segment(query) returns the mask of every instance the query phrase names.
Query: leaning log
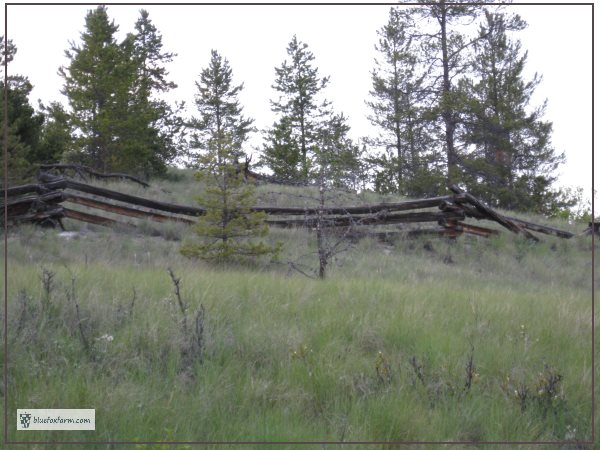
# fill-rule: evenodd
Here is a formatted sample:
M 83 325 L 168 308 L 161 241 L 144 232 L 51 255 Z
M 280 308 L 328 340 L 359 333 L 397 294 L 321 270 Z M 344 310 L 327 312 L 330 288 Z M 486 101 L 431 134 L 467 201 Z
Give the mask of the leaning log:
M 505 216 L 506 219 L 511 221 L 519 225 L 524 228 L 541 233 L 567 239 L 569 239 L 576 235 L 570 232 L 547 226 L 541 225 L 515 218 L 507 216 Z
M 530 233 L 524 228 L 501 215 L 470 194 L 468 193 L 464 193 L 464 200 L 459 200 L 459 202 L 465 202 L 469 203 L 476 208 L 477 211 L 488 218 L 497 222 L 510 231 L 517 234 L 523 234 L 527 239 L 538 242 L 540 240 Z M 448 188 L 457 194 L 463 194 L 462 190 L 456 186 L 453 185 Z

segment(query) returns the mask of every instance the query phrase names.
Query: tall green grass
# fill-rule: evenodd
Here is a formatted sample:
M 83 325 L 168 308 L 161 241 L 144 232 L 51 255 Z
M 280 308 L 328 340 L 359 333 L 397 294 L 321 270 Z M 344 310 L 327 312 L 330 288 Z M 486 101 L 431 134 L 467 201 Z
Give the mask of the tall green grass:
M 316 267 L 314 235 L 304 230 L 273 230 L 269 239 L 286 242 L 280 262 L 214 267 L 179 256 L 177 241 L 189 237 L 186 227 L 163 229 L 154 236 L 127 230 L 119 232 L 77 225 L 82 233 L 67 240 L 54 231 L 23 227 L 8 235 L 9 440 L 112 441 L 578 441 L 591 439 L 591 282 L 591 242 L 589 236 L 564 240 L 548 237 L 535 246 L 506 233 L 490 239 L 462 238 L 453 243 L 441 239 L 398 241 L 392 245 L 364 239 L 336 257 L 325 281 L 308 279 L 286 263 L 297 260 L 309 268 Z M 96 408 L 96 431 L 17 432 L 12 425 L 17 408 Z M 191 353 L 189 344 L 201 304 L 204 309 L 201 353 Z M 181 280 L 182 299 L 187 305 L 187 330 L 166 268 L 170 267 Z M 52 288 L 44 289 L 43 273 L 54 273 Z M 560 374 L 560 381 L 546 394 L 550 376 Z
M 589 239 L 563 241 L 550 240 L 533 247 L 505 235 L 489 240 L 432 241 L 425 250 L 423 241 L 398 241 L 393 248 L 365 239 L 341 256 L 324 282 L 308 279 L 283 265 L 215 268 L 180 257 L 175 243 L 160 238 L 97 232 L 66 241 L 55 232 L 26 228 L 9 235 L 9 418 L 14 418 L 17 408 L 96 408 L 96 432 L 18 432 L 9 427 L 10 440 L 175 441 L 410 441 L 585 440 L 591 437 L 591 275 Z M 189 304 L 187 321 L 191 323 L 201 303 L 205 309 L 203 356 L 189 365 L 182 353 L 187 338 L 167 267 L 181 277 L 183 300 Z M 289 231 L 284 260 L 311 251 L 311 234 Z M 536 390 L 552 369 L 563 377 L 553 398 L 546 402 Z M 56 273 L 47 309 L 43 305 L 42 270 Z M 466 367 L 471 354 L 475 368 L 471 389 L 466 389 Z M 514 392 L 522 384 L 530 391 L 524 407 Z M 389 378 L 380 376 L 376 367 L 381 357 L 389 369 Z M 287 231 L 281 231 L 271 238 L 282 239 Z

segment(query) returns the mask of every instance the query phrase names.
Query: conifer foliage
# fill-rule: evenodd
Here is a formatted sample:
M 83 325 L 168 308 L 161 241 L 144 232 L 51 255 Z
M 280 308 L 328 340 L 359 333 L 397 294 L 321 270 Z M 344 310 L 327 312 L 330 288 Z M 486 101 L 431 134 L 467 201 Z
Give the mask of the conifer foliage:
M 225 154 L 231 153 L 235 164 L 239 163 L 240 159 L 244 154 L 243 147 L 248 138 L 250 133 L 254 131 L 252 119 L 242 116 L 243 108 L 240 104 L 238 96 L 243 89 L 243 84 L 233 86 L 233 72 L 227 59 L 222 57 L 216 50 L 212 50 L 209 66 L 201 71 L 200 80 L 196 82 L 197 92 L 195 101 L 200 117 L 191 119 L 191 126 L 193 131 L 191 144 L 192 158 L 192 167 L 205 160 L 200 156 L 204 153 L 210 153 L 218 158 Z M 222 149 L 224 135 L 229 137 L 229 150 Z
M 178 139 L 183 124 L 167 104 L 153 97 L 174 87 L 173 83 L 165 81 L 166 71 L 163 65 L 172 59 L 173 54 L 162 52 L 162 38 L 151 22 L 146 11 L 141 11 L 141 15 L 136 24 L 136 33 L 131 33 L 121 42 L 116 41 L 118 26 L 110 20 L 105 6 L 100 6 L 93 10 L 89 11 L 85 19 L 85 30 L 81 36 L 81 44 L 72 43 L 65 53 L 70 63 L 58 70 L 64 81 L 62 93 L 68 98 L 70 109 L 69 113 L 70 125 L 74 133 L 74 152 L 69 158 L 103 171 L 124 171 L 147 175 L 164 173 L 167 164 L 173 160 L 180 146 Z
M 266 214 L 250 211 L 255 202 L 253 186 L 245 182 L 244 175 L 236 164 L 237 153 L 233 139 L 225 134 L 222 138 L 212 138 L 209 150 L 199 157 L 199 163 L 202 168 L 195 176 L 204 184 L 204 193 L 198 197 L 198 201 L 206 210 L 206 214 L 200 217 L 194 229 L 201 242 L 188 242 L 181 247 L 181 253 L 188 257 L 197 257 L 211 262 L 222 263 L 267 255 L 277 256 L 280 245 L 269 246 L 261 240 L 269 232 L 265 222 Z

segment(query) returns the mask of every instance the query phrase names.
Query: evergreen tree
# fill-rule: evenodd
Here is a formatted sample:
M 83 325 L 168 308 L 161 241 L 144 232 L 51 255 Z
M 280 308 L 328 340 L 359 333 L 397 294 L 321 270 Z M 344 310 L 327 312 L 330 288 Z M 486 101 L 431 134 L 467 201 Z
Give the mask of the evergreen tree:
M 311 158 L 314 154 L 323 117 L 327 112 L 329 105 L 327 101 L 318 102 L 318 95 L 328 85 L 329 77 L 319 78 L 318 69 L 311 65 L 315 58 L 312 52 L 308 50 L 308 45 L 300 41 L 294 36 L 286 49 L 291 61 L 285 60 L 280 67 L 276 68 L 276 79 L 273 87 L 280 95 L 278 99 L 271 101 L 272 110 L 281 116 L 270 136 L 274 137 L 285 129 L 288 137 L 288 142 L 284 142 L 285 148 L 278 148 L 279 139 L 271 139 L 272 145 L 266 144 L 264 151 L 264 160 L 271 170 L 281 172 L 283 166 L 289 166 L 282 171 L 287 174 L 298 174 L 301 181 L 308 181 L 311 173 Z M 288 152 L 299 152 L 298 156 L 287 159 L 283 159 Z
M 531 97 L 541 80 L 537 75 L 530 81 L 523 80 L 523 71 L 527 58 L 527 53 L 522 53 L 520 41 L 509 39 L 506 32 L 522 30 L 527 25 L 519 17 L 485 11 L 485 22 L 480 29 L 480 39 L 476 46 L 477 53 L 473 61 L 474 81 L 464 82 L 471 98 L 466 140 L 473 148 L 468 160 L 470 166 L 468 188 L 494 206 L 511 209 L 536 210 L 543 213 L 559 197 L 549 189 L 555 178 L 553 174 L 560 163 L 564 161 L 564 155 L 556 154 L 550 143 L 552 124 L 543 120 L 545 104 L 530 111 Z
M 42 162 L 52 162 L 52 158 L 48 158 L 45 154 L 41 139 L 42 127 L 44 119 L 43 115 L 36 112 L 29 102 L 29 96 L 33 87 L 26 77 L 19 75 L 12 75 L 8 77 L 8 82 L 5 86 L 4 71 L 4 63 L 9 64 L 14 58 L 17 51 L 16 47 L 10 39 L 7 44 L 9 50 L 6 54 L 2 51 L 2 77 L 0 84 L 2 91 L 6 89 L 8 110 L 4 109 L 4 100 L 0 108 L 0 123 L 4 123 L 6 117 L 8 128 L 8 140 L 7 144 L 8 156 L 8 180 L 10 184 L 18 184 L 32 177 L 35 171 L 34 164 Z M 1 134 L 2 148 L 4 147 L 4 133 Z
M 73 148 L 73 140 L 71 131 L 69 125 L 69 116 L 63 105 L 57 102 L 53 102 L 47 107 L 40 103 L 39 107 L 44 117 L 44 121 L 41 132 L 39 149 L 31 158 L 41 163 L 56 163 L 69 155 Z
M 200 82 L 196 82 L 198 92 L 195 98 L 195 102 L 200 114 L 200 118 L 192 118 L 191 125 L 194 131 L 192 138 L 191 147 L 205 153 L 209 152 L 218 158 L 226 151 L 220 148 L 224 136 L 229 136 L 231 149 L 227 150 L 233 153 L 236 166 L 244 153 L 243 146 L 247 139 L 250 132 L 255 131 L 252 126 L 253 120 L 243 116 L 238 97 L 239 92 L 243 89 L 243 84 L 234 87 L 232 70 L 227 59 L 222 57 L 216 50 L 212 50 L 210 65 L 201 71 Z M 198 158 L 198 162 L 202 162 L 203 158 Z
M 167 164 L 175 158 L 181 146 L 180 138 L 183 124 L 179 116 L 181 104 L 175 112 L 157 96 L 176 86 L 166 80 L 167 73 L 164 65 L 172 60 L 174 54 L 162 52 L 162 38 L 150 20 L 147 12 L 142 10 L 135 26 L 135 33 L 129 33 L 123 41 L 118 43 L 115 37 L 118 27 L 110 20 L 105 5 L 88 12 L 81 45 L 72 44 L 66 55 L 70 61 L 68 67 L 60 67 L 59 72 L 65 81 L 62 93 L 68 97 L 70 107 L 69 124 L 75 135 L 74 146 L 78 151 L 72 154 L 73 159 L 103 171 L 126 171 L 148 176 L 165 172 Z
M 435 122 L 441 121 L 444 131 L 440 140 L 444 143 L 447 183 L 458 183 L 461 179 L 460 164 L 462 157 L 457 139 L 457 132 L 461 124 L 460 112 L 464 101 L 464 95 L 458 87 L 456 80 L 466 74 L 469 68 L 469 53 L 479 37 L 472 37 L 466 34 L 469 26 L 481 16 L 484 10 L 481 6 L 465 2 L 458 4 L 444 0 L 439 0 L 433 3 L 420 0 L 421 5 L 411 10 L 413 35 L 418 37 L 420 48 L 420 65 L 425 68 L 425 74 L 427 78 L 427 87 L 433 96 L 429 101 L 431 105 L 430 118 Z M 419 30 L 432 26 L 433 31 L 430 33 Z
M 70 62 L 69 67 L 60 67 L 59 72 L 65 82 L 62 93 L 68 97 L 70 108 L 70 120 L 76 136 L 75 143 L 80 150 L 78 158 L 81 162 L 103 171 L 126 170 L 131 162 L 131 155 L 134 149 L 129 148 L 130 141 L 127 134 L 129 121 L 128 108 L 130 89 L 135 78 L 134 66 L 129 58 L 131 51 L 129 38 L 121 45 L 116 42 L 115 37 L 118 27 L 109 20 L 105 6 L 100 6 L 94 10 L 89 11 L 85 19 L 85 30 L 82 34 L 82 46 L 77 46 L 74 42 L 65 53 Z
M 163 51 L 162 35 L 158 31 L 150 19 L 147 11 L 142 9 L 135 25 L 135 32 L 132 36 L 132 59 L 135 63 L 137 72 L 133 89 L 133 97 L 131 117 L 137 118 L 138 122 L 135 127 L 138 131 L 136 138 L 141 143 L 146 155 L 143 159 L 144 165 L 143 169 L 146 174 L 165 174 L 167 164 L 171 163 L 182 151 L 182 138 L 183 122 L 181 115 L 184 106 L 182 102 L 173 108 L 159 96 L 177 87 L 175 83 L 167 80 L 168 73 L 165 66 L 172 61 L 176 54 Z
M 266 214 L 250 211 L 254 201 L 253 186 L 244 182 L 244 174 L 239 171 L 236 163 L 239 155 L 232 137 L 226 136 L 219 138 L 211 138 L 208 150 L 198 158 L 201 168 L 196 177 L 203 182 L 205 187 L 204 194 L 198 197 L 199 203 L 206 208 L 206 214 L 200 217 L 194 228 L 195 233 L 201 238 L 201 242 L 184 244 L 180 252 L 187 257 L 197 257 L 213 262 L 222 263 L 241 258 L 251 258 L 266 255 L 277 255 L 281 246 L 270 247 L 258 239 L 265 236 L 269 230 L 265 222 Z
M 380 192 L 393 192 L 418 196 L 431 191 L 431 186 L 435 186 L 436 191 L 440 189 L 440 172 L 434 164 L 434 155 L 431 151 L 432 138 L 424 119 L 424 100 L 427 94 L 423 86 L 424 76 L 419 70 L 415 45 L 416 38 L 410 35 L 411 16 L 406 10 L 395 7 L 390 9 L 388 23 L 378 31 L 379 43 L 375 47 L 380 55 L 372 72 L 373 89 L 370 93 L 372 100 L 366 103 L 372 112 L 368 117 L 371 123 L 379 129 L 379 136 L 366 140 L 370 146 L 381 149 L 379 156 L 369 159 L 376 166 L 375 183 L 376 190 Z
M 274 123 L 271 129 L 266 132 L 266 140 L 264 144 L 261 163 L 267 166 L 273 173 L 273 177 L 282 182 L 289 183 L 294 183 L 301 179 L 301 152 L 296 141 L 293 137 L 293 130 L 289 118 L 283 116 L 279 121 Z
M 336 114 L 329 117 L 320 129 L 320 143 L 316 150 L 316 157 L 319 168 L 319 173 L 325 175 L 325 182 L 329 183 L 331 187 L 355 190 L 360 189 L 366 182 L 366 173 L 362 159 L 363 153 L 358 145 L 353 142 L 348 136 L 350 127 L 347 123 L 347 117 L 342 114 Z

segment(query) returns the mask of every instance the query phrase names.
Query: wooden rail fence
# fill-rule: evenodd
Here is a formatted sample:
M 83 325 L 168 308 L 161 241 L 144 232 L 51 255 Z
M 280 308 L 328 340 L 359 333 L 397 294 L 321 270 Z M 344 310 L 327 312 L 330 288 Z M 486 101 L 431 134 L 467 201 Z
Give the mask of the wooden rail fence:
M 252 210 L 268 213 L 267 223 L 273 227 L 301 227 L 316 228 L 318 216 L 322 217 L 322 225 L 330 227 L 351 227 L 350 237 L 392 235 L 402 233 L 408 237 L 427 234 L 445 236 L 454 238 L 464 233 L 486 237 L 499 232 L 496 230 L 463 222 L 469 218 L 492 221 L 511 231 L 534 241 L 540 240 L 531 231 L 563 238 L 571 238 L 574 233 L 502 215 L 470 194 L 452 185 L 450 195 L 393 203 L 384 203 L 356 206 L 316 208 L 256 206 Z M 176 221 L 192 224 L 195 218 L 205 213 L 205 208 L 168 203 L 123 193 L 42 171 L 39 176 L 39 183 L 8 188 L 5 194 L 8 198 L 6 205 L 9 223 L 14 224 L 26 222 L 63 227 L 62 219 L 67 218 L 105 226 L 134 226 L 134 224 L 69 208 L 70 204 L 78 205 L 136 219 L 148 219 L 161 222 Z M 438 227 L 378 232 L 365 231 L 366 226 L 372 225 L 436 223 Z M 1 203 L 5 208 L 4 197 Z

